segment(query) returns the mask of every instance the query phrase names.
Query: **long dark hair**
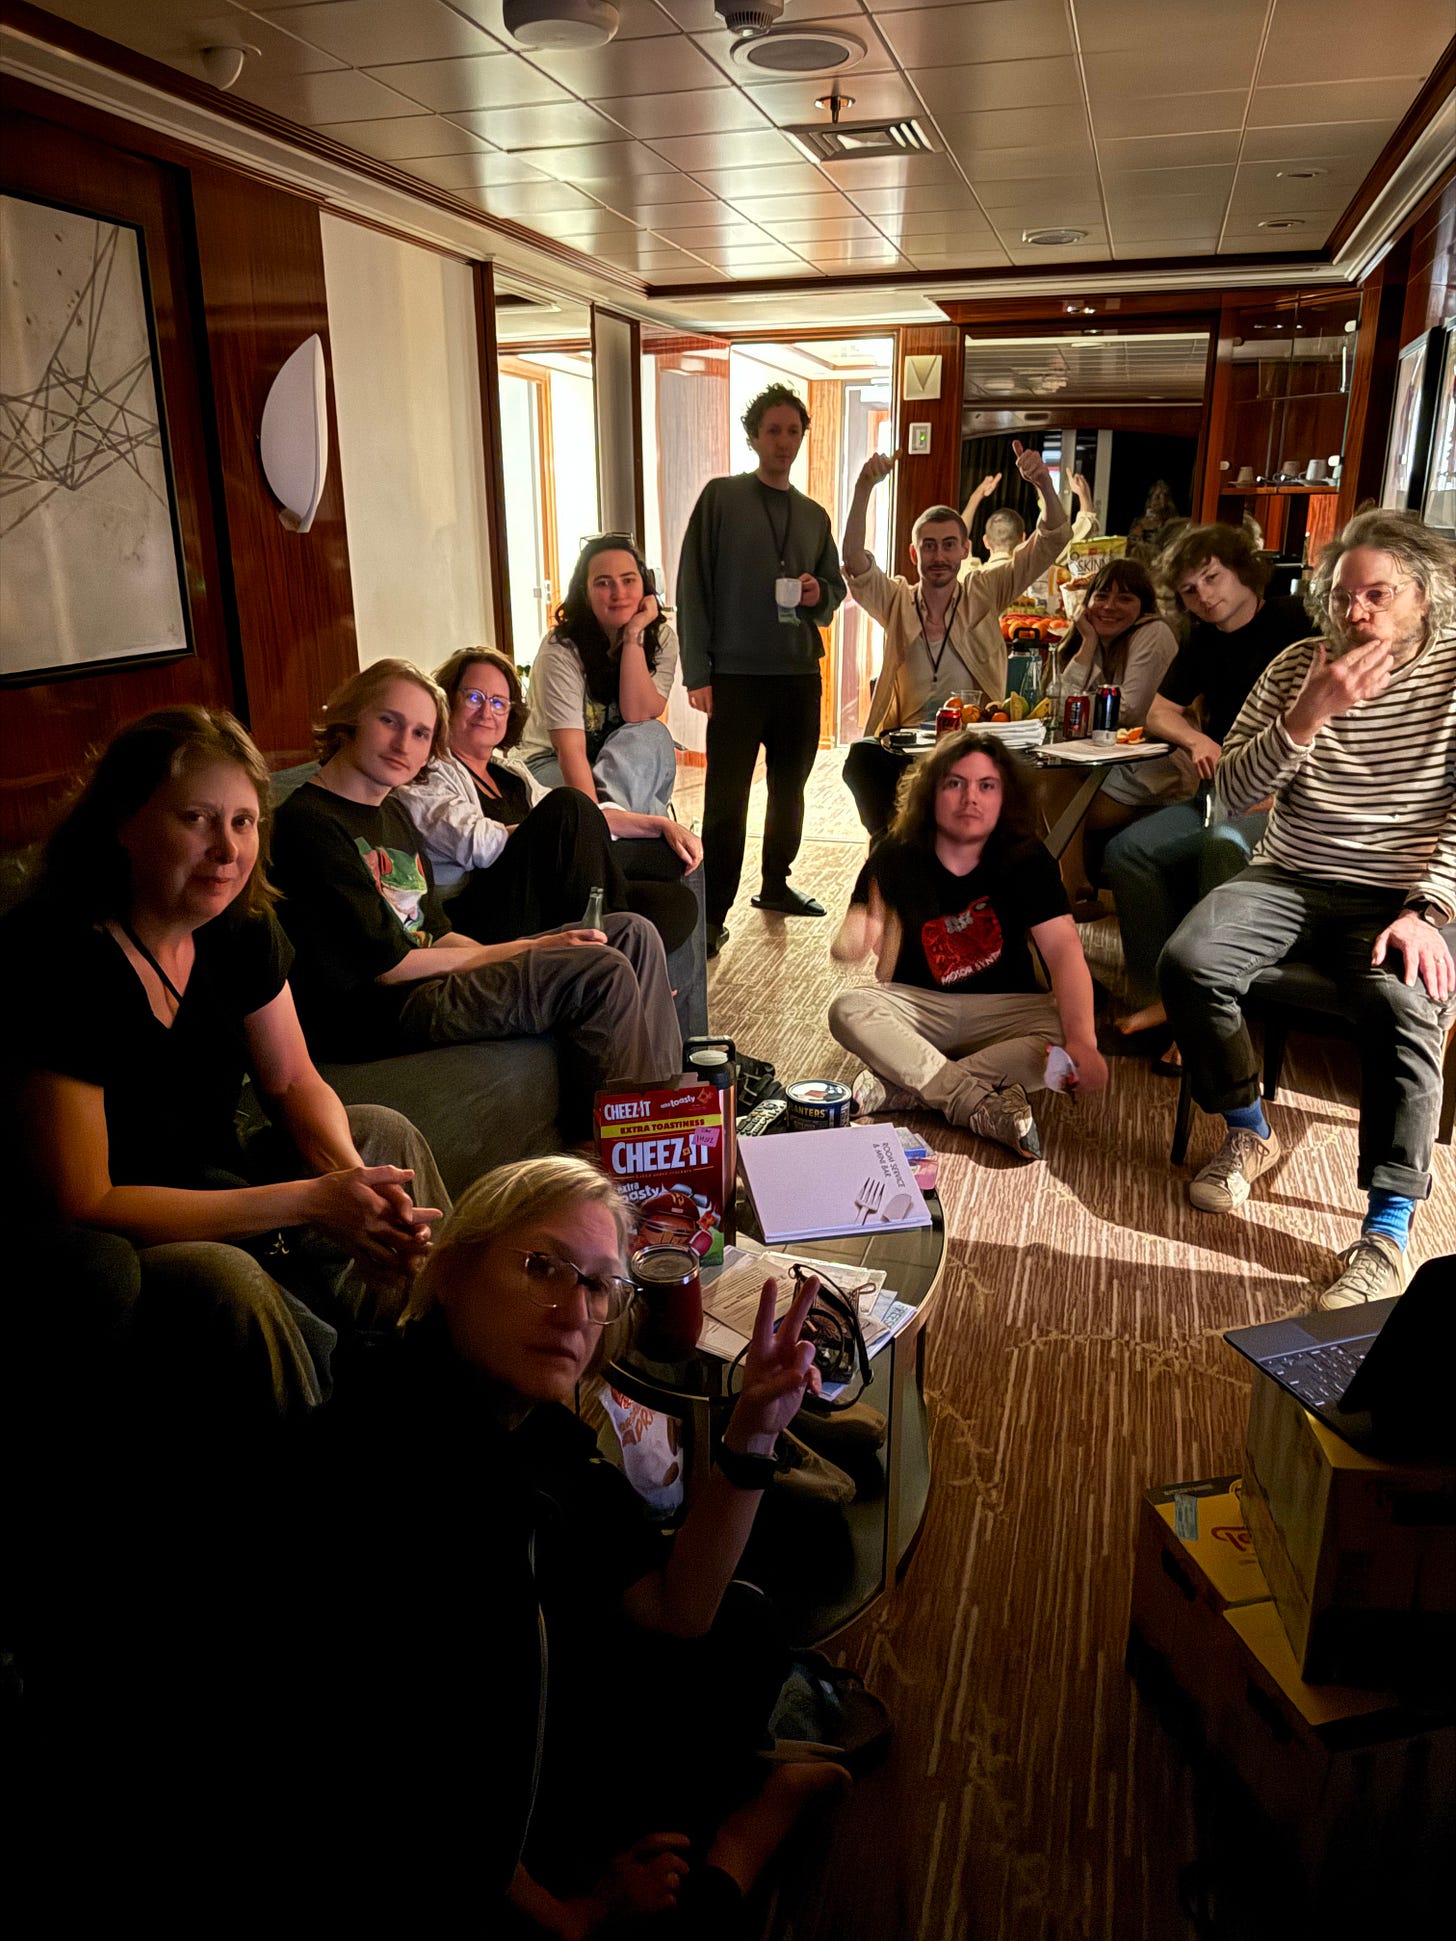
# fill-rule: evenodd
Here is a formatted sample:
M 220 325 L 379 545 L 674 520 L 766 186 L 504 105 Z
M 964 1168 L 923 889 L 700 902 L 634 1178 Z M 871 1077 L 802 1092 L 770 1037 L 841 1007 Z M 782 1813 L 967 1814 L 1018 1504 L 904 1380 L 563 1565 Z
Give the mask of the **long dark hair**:
M 966 730 L 939 741 L 929 755 L 912 766 L 901 781 L 896 812 L 888 833 L 891 840 L 925 851 L 933 851 L 937 837 L 936 806 L 939 790 L 947 775 L 961 760 L 974 753 L 984 754 L 994 763 L 1001 776 L 1003 795 L 1000 813 L 983 851 L 983 860 L 994 860 L 1031 839 L 1035 831 L 1034 803 L 1022 771 L 1005 744 L 997 736 Z
M 564 597 L 554 616 L 556 635 L 574 648 L 582 663 L 589 695 L 605 705 L 618 700 L 621 660 L 591 608 L 588 590 L 592 560 L 610 550 L 630 553 L 643 580 L 644 592 L 655 592 L 651 572 L 630 535 L 609 532 L 589 540 L 579 556 Z M 643 631 L 644 654 L 649 673 L 655 669 L 663 619 L 661 614 Z
M 1084 615 L 1093 598 L 1110 588 L 1133 595 L 1139 601 L 1140 611 L 1136 619 L 1110 641 L 1097 640 L 1104 682 L 1120 686 L 1132 635 L 1148 616 L 1158 617 L 1158 606 L 1155 588 L 1147 568 L 1135 559 L 1120 557 L 1111 560 L 1101 568 L 1087 590 L 1083 604 Z
M 118 832 L 187 761 L 223 761 L 239 766 L 254 785 L 258 798 L 258 856 L 246 887 L 229 908 L 254 914 L 276 898 L 266 878 L 272 813 L 269 772 L 265 760 L 246 730 L 231 713 L 193 704 L 155 711 L 120 728 L 95 758 L 89 778 L 50 835 L 41 862 L 35 895 L 93 922 L 128 915 L 132 892 L 130 860 Z

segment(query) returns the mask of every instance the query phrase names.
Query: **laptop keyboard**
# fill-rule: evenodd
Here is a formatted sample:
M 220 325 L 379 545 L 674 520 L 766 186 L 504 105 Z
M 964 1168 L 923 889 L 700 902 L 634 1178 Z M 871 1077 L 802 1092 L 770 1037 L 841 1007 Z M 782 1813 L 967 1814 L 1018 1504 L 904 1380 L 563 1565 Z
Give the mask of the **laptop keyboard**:
M 1271 1366 L 1277 1368 L 1280 1377 L 1301 1401 L 1318 1406 L 1330 1406 L 1339 1402 L 1362 1363 L 1370 1344 L 1366 1341 L 1356 1345 L 1345 1343 L 1328 1343 L 1314 1349 L 1280 1357 Z

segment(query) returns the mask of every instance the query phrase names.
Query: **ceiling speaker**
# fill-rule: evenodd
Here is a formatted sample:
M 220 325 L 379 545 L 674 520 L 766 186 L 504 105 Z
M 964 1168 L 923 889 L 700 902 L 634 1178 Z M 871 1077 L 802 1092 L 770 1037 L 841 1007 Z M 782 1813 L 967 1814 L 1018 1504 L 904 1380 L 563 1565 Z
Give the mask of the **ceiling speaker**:
M 620 22 L 619 8 L 610 0 L 503 0 L 503 21 L 512 38 L 523 47 L 538 49 L 581 49 L 602 46 L 616 35 Z

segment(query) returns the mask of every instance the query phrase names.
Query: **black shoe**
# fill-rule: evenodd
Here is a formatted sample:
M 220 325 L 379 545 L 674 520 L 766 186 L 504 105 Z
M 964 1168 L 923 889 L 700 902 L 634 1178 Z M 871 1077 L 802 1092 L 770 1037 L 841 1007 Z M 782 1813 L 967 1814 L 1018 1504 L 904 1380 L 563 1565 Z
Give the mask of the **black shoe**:
M 826 914 L 824 906 L 814 898 L 806 896 L 792 887 L 786 885 L 774 893 L 764 891 L 752 898 L 753 907 L 791 916 L 808 916 L 821 917 Z
M 716 958 L 724 944 L 729 941 L 730 933 L 727 925 L 708 922 L 706 926 L 706 957 L 710 960 Z

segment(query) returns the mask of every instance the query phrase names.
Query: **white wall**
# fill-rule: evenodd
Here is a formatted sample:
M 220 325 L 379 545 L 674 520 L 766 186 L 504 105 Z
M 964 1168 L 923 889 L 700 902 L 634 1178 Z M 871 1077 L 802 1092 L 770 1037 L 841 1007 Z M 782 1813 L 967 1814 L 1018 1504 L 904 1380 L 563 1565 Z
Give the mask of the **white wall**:
M 493 642 L 477 349 L 470 270 L 461 263 L 325 213 L 321 220 L 341 466 L 360 664 L 396 654 L 431 668 L 462 645 Z

